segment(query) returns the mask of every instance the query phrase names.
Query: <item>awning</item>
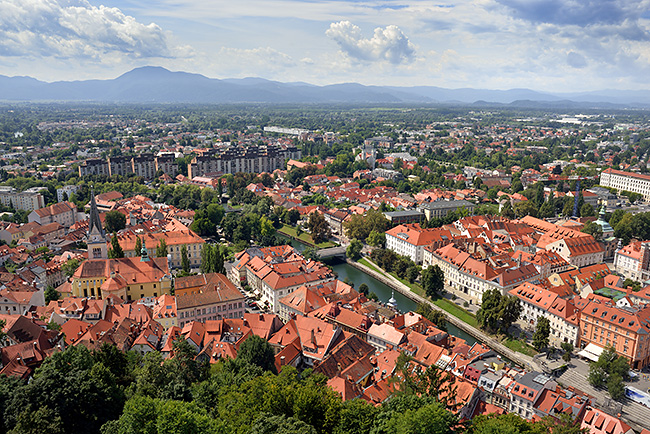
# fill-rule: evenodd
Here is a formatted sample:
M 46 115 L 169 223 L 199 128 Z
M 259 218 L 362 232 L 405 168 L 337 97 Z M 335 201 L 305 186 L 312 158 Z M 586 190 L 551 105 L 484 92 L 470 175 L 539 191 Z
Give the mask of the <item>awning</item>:
M 598 361 L 598 360 L 604 349 L 604 348 L 592 343 L 590 343 L 582 350 L 578 354 L 579 356 L 584 357 L 593 361 Z

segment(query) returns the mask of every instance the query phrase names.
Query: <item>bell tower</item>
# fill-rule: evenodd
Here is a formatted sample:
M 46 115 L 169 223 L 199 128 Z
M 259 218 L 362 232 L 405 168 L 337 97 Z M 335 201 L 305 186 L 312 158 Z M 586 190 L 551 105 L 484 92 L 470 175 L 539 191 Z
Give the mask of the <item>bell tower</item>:
M 88 253 L 88 259 L 108 259 L 107 242 L 106 236 L 101 222 L 95 199 L 94 190 L 92 188 L 91 193 L 90 214 L 88 232 L 87 231 L 86 241 Z

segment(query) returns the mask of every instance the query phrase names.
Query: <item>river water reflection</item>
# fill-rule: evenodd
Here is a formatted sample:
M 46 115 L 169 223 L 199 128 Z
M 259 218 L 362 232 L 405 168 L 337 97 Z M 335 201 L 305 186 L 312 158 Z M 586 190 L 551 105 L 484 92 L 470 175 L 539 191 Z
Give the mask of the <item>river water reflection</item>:
M 367 284 L 370 291 L 375 293 L 381 302 L 385 303 L 391 298 L 392 289 L 378 280 L 344 262 L 338 263 L 332 266 L 333 270 L 337 273 L 339 280 L 344 280 L 347 278 L 349 282 L 353 283 L 356 290 L 363 283 Z M 417 303 L 398 292 L 394 292 L 394 296 L 397 302 L 397 307 L 401 312 L 415 311 L 417 308 Z M 447 328 L 450 334 L 466 340 L 470 345 L 476 342 L 475 338 L 459 329 L 452 324 L 448 323 Z M 306 247 L 305 245 L 289 238 L 282 236 L 281 237 L 287 240 L 297 250 L 302 252 Z

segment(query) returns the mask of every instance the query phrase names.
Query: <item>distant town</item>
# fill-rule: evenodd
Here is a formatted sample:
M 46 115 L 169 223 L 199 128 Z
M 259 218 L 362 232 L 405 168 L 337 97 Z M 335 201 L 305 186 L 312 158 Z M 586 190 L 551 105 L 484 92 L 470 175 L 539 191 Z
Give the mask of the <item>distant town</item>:
M 310 433 L 459 432 L 487 434 L 516 425 L 519 432 L 648 434 L 650 415 L 650 117 L 646 110 L 581 111 L 477 107 L 339 106 L 123 106 L 47 104 L 0 104 L 0 392 L 1 432 L 173 432 Z

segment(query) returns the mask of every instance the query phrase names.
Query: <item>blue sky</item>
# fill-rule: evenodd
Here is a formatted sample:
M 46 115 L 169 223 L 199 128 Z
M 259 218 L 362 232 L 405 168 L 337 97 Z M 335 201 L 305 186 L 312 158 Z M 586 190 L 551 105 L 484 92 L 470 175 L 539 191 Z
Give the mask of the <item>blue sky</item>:
M 154 2 L 127 0 L 0 0 L 0 75 L 29 75 L 45 81 L 115 77 L 138 66 L 159 65 L 170 69 L 198 73 L 214 78 L 260 77 L 281 81 L 302 81 L 317 84 L 356 82 L 372 85 L 463 87 L 500 89 L 529 88 L 543 91 L 564 92 L 604 89 L 650 89 L 650 0 L 476 0 L 408 1 L 397 0 L 361 1 L 314 0 L 162 0 Z

